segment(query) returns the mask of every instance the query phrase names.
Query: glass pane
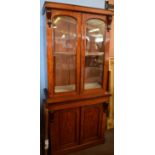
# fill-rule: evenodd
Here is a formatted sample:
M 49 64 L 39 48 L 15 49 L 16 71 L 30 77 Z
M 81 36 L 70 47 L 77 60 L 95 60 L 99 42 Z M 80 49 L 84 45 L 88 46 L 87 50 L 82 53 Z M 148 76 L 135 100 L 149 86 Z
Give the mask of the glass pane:
M 64 92 L 75 91 L 76 87 L 75 82 L 76 84 L 76 57 L 77 37 L 77 22 L 74 18 L 67 16 L 59 16 L 53 19 L 53 37 L 54 43 L 53 41 L 54 51 L 54 58 L 55 84 L 55 90 L 54 88 L 55 93 Z
M 105 24 L 102 20 L 96 19 L 90 19 L 92 20 L 88 20 L 86 24 L 86 42 L 85 61 L 85 78 L 84 89 L 89 89 L 100 88 L 102 87 L 103 77 L 103 72 L 104 54 L 104 50 L 105 28 Z

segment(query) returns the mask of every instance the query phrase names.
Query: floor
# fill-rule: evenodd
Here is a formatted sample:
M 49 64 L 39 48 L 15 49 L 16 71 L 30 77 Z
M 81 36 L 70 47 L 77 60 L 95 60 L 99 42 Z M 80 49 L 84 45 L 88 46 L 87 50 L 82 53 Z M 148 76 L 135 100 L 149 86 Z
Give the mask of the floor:
M 106 130 L 105 139 L 105 144 L 100 145 L 93 147 L 92 147 L 88 149 L 82 150 L 75 153 L 71 153 L 70 155 L 114 155 L 114 130 L 112 129 L 107 131 Z

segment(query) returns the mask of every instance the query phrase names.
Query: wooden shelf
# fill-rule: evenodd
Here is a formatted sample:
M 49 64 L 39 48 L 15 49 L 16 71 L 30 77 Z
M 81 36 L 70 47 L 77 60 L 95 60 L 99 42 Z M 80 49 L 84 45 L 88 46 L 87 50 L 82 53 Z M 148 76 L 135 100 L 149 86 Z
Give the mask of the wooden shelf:
M 86 51 L 85 56 L 103 56 L 104 54 L 104 52 L 87 52 Z
M 75 85 L 65 85 L 63 86 L 56 86 L 55 89 L 56 94 L 57 93 L 62 92 L 66 92 L 75 91 Z
M 98 83 L 85 83 L 85 87 L 84 85 L 85 89 L 87 89 L 100 88 L 101 88 L 101 85 Z
M 71 52 L 73 53 L 69 52 L 56 52 L 55 51 L 54 56 L 64 55 L 71 56 L 75 56 L 77 54 L 75 53 Z
M 90 70 L 94 69 L 97 70 L 101 70 L 102 72 L 102 68 L 99 67 L 101 66 L 87 66 L 86 65 L 85 70 Z

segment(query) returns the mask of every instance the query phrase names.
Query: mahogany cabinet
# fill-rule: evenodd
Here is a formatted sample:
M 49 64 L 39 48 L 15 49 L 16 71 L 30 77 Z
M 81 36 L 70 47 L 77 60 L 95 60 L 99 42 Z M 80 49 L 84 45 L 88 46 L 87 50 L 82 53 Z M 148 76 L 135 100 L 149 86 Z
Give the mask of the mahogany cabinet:
M 108 84 L 108 70 L 109 58 L 110 28 L 113 12 L 108 10 L 85 7 L 60 3 L 48 2 L 44 2 L 44 12 L 46 19 L 46 36 L 47 58 L 48 87 L 46 95 L 45 108 L 47 113 L 45 119 L 45 132 L 46 154 L 54 155 L 55 154 L 66 154 L 70 152 L 88 147 L 95 144 L 104 143 L 104 135 L 106 120 L 105 107 L 105 103 L 109 101 Z

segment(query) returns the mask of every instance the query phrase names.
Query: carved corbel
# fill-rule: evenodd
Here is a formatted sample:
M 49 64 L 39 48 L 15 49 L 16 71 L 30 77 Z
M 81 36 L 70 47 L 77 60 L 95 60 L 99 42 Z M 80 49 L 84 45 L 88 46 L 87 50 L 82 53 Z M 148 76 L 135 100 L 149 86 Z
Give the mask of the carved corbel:
M 103 112 L 106 113 L 106 116 L 110 115 L 109 114 L 109 110 L 108 106 L 109 108 L 109 103 L 108 102 L 104 102 L 103 105 Z
M 112 16 L 113 15 L 108 15 L 107 18 L 107 30 L 110 31 L 111 29 Z
M 52 122 L 53 124 L 54 120 L 54 111 L 53 110 L 49 110 L 49 112 L 50 118 L 49 116 L 50 122 Z
M 52 14 L 51 9 L 46 9 L 46 13 L 47 23 L 49 27 L 50 28 L 51 28 L 52 22 L 51 16 Z

